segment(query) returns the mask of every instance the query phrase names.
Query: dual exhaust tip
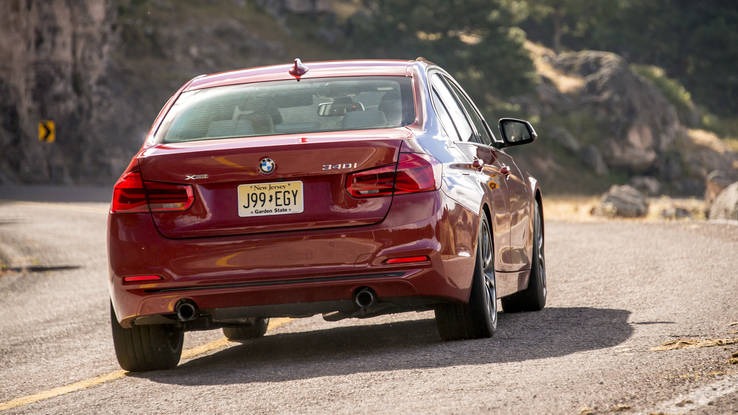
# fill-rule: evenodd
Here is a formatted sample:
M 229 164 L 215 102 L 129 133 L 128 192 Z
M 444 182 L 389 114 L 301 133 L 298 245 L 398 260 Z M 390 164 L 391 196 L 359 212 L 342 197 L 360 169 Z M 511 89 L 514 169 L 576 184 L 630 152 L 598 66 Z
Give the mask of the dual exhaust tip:
M 175 306 L 175 311 L 177 318 L 180 322 L 189 322 L 198 318 L 199 312 L 197 305 L 190 299 L 180 299 Z M 362 287 L 355 292 L 353 300 L 356 306 L 363 310 L 365 310 L 375 305 L 377 298 L 375 292 L 370 288 L 366 287 Z

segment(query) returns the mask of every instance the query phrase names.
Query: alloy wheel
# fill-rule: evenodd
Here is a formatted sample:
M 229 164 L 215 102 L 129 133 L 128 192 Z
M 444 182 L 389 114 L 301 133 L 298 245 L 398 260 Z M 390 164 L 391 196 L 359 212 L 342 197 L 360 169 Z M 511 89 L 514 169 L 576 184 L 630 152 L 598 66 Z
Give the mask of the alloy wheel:
M 482 273 L 484 277 L 484 298 L 485 308 L 492 328 L 495 328 L 497 323 L 497 313 L 496 286 L 494 264 L 494 258 L 493 243 L 491 237 L 491 233 L 486 219 L 482 226 L 482 231 L 480 234 L 480 249 Z
M 547 294 L 545 261 L 544 246 L 544 237 L 542 227 L 540 209 L 537 205 L 537 210 L 535 220 L 535 231 L 536 257 L 539 278 L 542 285 L 543 294 L 545 299 Z

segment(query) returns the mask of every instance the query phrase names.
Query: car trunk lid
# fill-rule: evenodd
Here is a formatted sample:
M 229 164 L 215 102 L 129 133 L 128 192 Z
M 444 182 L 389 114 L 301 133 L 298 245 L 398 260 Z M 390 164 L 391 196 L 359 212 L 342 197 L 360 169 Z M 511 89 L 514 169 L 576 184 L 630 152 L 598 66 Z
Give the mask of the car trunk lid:
M 382 221 L 389 209 L 393 195 L 363 198 L 352 196 L 346 189 L 346 178 L 356 172 L 396 164 L 403 141 L 412 134 L 406 128 L 351 132 L 337 132 L 233 139 L 209 140 L 155 145 L 145 150 L 137 160 L 144 184 L 166 183 L 191 185 L 195 196 L 192 204 L 186 211 L 160 211 L 152 213 L 154 223 L 162 235 L 171 238 L 221 236 L 368 225 Z

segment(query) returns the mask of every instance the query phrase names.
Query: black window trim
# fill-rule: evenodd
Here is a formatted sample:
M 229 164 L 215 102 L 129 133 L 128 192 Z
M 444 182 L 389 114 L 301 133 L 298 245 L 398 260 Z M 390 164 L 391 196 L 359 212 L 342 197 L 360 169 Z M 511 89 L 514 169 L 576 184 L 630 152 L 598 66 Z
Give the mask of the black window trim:
M 486 146 L 498 148 L 503 142 L 496 137 L 485 118 L 483 116 L 474 102 L 457 82 L 447 74 L 440 73 L 442 79 L 447 85 L 457 100 L 465 99 L 470 105 L 473 110 L 482 123 L 492 141 L 490 144 L 482 142 L 480 134 L 475 123 L 471 120 L 471 116 L 468 112 L 466 107 L 467 106 L 460 102 L 459 103 L 467 118 L 467 122 L 471 125 L 474 132 L 476 140 L 472 142 Z
M 450 128 L 453 128 L 454 132 L 454 137 L 451 136 L 447 130 L 445 134 L 454 140 L 452 141 L 459 142 L 463 142 L 457 126 L 454 120 L 450 115 L 449 111 L 446 105 L 443 101 L 436 89 L 432 84 L 431 86 L 432 97 L 431 100 L 434 106 L 434 107 L 441 106 L 443 107 L 443 111 L 448 115 L 448 119 L 451 124 Z M 440 114 L 439 117 L 439 122 L 442 128 L 445 130 L 449 127 L 444 125 L 444 123 L 440 121 Z M 439 112 L 437 108 L 435 108 L 436 112 Z
M 450 87 L 446 81 L 446 74 L 441 71 L 436 70 L 429 73 L 430 82 L 429 83 L 431 90 L 434 95 L 443 107 L 447 114 L 451 114 L 446 103 L 445 103 L 434 85 L 433 80 L 437 77 L 450 94 L 452 99 L 455 100 L 457 105 L 461 110 L 472 133 L 472 137 L 467 140 L 463 139 L 456 123 L 452 117 L 449 117 L 456 132 L 457 141 L 464 143 L 479 143 L 474 139 L 478 137 L 478 135 L 476 128 L 470 120 L 465 108 L 459 101 L 452 87 Z

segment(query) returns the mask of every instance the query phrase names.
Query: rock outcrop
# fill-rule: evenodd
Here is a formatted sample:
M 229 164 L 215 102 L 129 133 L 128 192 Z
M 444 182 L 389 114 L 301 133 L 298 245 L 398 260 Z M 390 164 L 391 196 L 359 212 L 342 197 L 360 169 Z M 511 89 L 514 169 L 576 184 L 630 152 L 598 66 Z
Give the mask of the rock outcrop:
M 660 194 L 661 186 L 658 180 L 652 177 L 642 176 L 634 176 L 630 181 L 630 185 L 646 195 L 651 196 L 655 196 Z
M 613 185 L 607 193 L 603 195 L 598 205 L 594 208 L 592 213 L 597 216 L 612 217 L 635 218 L 647 216 L 649 206 L 647 198 L 637 190 L 631 186 L 625 185 L 619 186 Z
M 589 107 L 599 126 L 598 144 L 608 166 L 627 170 L 634 173 L 643 173 L 660 170 L 659 155 L 672 147 L 680 125 L 675 109 L 654 86 L 632 72 L 624 59 L 612 53 L 591 51 L 561 53 L 552 60 L 552 65 L 560 71 L 583 79 L 583 85 L 571 94 L 577 104 Z
M 634 72 L 622 57 L 609 52 L 585 51 L 557 54 L 538 45 L 528 44 L 541 80 L 534 96 L 523 97 L 517 100 L 525 112 L 541 119 L 539 126 L 542 138 L 546 139 L 548 130 L 553 130 L 553 141 L 567 154 L 578 154 L 580 164 L 595 176 L 604 176 L 611 173 L 621 176 L 631 177 L 646 176 L 658 181 L 660 192 L 696 195 L 704 192 L 704 180 L 711 170 L 717 168 L 736 171 L 738 153 L 729 149 L 715 136 L 700 130 L 689 130 L 683 126 L 675 108 L 652 83 Z M 536 172 L 546 182 L 560 182 L 558 177 L 547 177 L 547 171 Z
M 704 196 L 705 202 L 709 209 L 719 194 L 727 187 L 736 180 L 729 174 L 722 170 L 714 170 L 708 174 L 705 180 L 705 194 Z
M 714 220 L 723 219 L 734 220 L 738 220 L 738 182 L 736 182 L 723 189 L 713 202 L 709 212 L 709 219 Z

